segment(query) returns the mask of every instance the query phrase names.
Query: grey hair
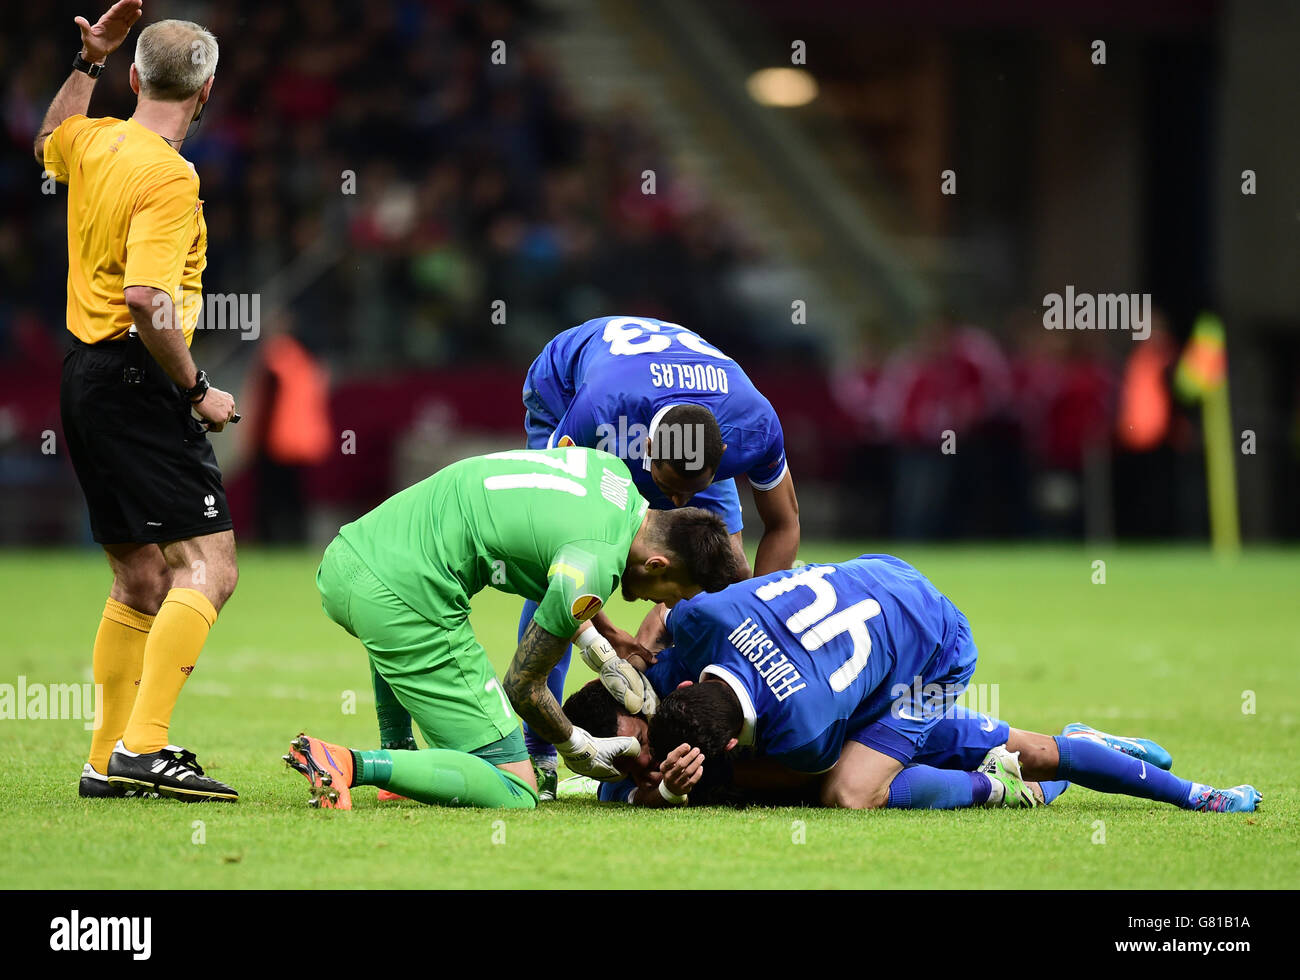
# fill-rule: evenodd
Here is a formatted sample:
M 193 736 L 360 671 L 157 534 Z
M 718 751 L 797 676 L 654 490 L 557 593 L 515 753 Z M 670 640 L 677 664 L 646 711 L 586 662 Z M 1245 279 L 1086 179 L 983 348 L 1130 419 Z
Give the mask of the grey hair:
M 215 72 L 218 59 L 218 45 L 215 36 L 201 25 L 188 21 L 172 19 L 155 22 L 142 31 L 136 45 L 134 64 L 138 74 L 142 96 L 161 101 L 184 101 L 197 93 Z

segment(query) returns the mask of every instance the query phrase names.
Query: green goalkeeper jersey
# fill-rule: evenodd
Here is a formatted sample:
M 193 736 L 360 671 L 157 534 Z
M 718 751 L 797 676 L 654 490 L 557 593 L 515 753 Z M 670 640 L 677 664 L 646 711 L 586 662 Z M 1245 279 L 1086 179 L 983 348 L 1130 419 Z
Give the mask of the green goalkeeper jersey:
M 615 456 L 585 447 L 543 450 L 512 450 L 461 460 L 397 494 L 339 532 L 379 580 L 408 605 L 435 623 L 462 619 L 469 611 L 469 597 L 489 586 L 539 602 L 534 621 L 552 635 L 566 637 L 597 613 L 619 583 L 632 541 L 649 507 L 636 489 L 626 465 Z

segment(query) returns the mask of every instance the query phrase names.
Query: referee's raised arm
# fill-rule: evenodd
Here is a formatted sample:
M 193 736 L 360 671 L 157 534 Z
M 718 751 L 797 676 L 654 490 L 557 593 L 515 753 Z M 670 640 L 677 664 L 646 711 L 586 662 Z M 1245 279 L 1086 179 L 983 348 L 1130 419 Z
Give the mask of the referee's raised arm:
M 93 673 L 100 692 L 96 727 L 78 787 L 82 797 L 165 796 L 189 800 L 237 800 L 237 791 L 204 773 L 193 753 L 171 742 L 171 713 L 222 607 L 233 592 L 238 577 L 233 530 L 219 468 L 207 435 L 238 419 L 232 396 L 210 385 L 188 350 L 199 319 L 207 238 L 198 175 L 178 151 L 212 91 L 219 46 L 210 31 L 189 21 L 165 20 L 146 26 L 138 38 L 128 80 L 139 101 L 130 119 L 86 117 L 95 81 L 142 13 L 142 0 L 120 0 L 93 26 L 78 16 L 82 46 L 34 141 L 46 175 L 68 186 L 67 324 L 73 343 L 64 361 L 59 400 L 65 442 L 88 505 L 92 534 L 104 549 L 114 578 L 93 645 Z
M 81 30 L 82 48 L 74 60 L 74 69 L 56 95 L 47 112 L 35 141 L 35 154 L 38 164 L 45 165 L 44 149 L 47 138 L 64 120 L 73 115 L 84 115 L 88 108 L 94 82 L 103 70 L 106 58 L 122 44 L 131 28 L 142 15 L 142 0 L 119 0 L 92 27 L 84 17 L 76 17 L 75 22 Z

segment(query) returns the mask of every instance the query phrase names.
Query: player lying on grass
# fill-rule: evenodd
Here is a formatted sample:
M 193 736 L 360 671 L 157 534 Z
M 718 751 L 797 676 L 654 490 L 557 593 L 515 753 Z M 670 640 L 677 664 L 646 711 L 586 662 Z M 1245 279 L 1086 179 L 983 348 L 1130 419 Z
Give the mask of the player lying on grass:
M 685 804 L 685 797 L 698 788 L 695 803 L 754 803 L 770 805 L 818 805 L 820 776 L 785 769 L 745 748 L 737 748 L 710 764 L 710 782 L 702 787 L 704 754 L 699 748 L 683 743 L 668 751 L 659 763 L 650 745 L 650 722 L 641 715 L 632 715 L 596 680 L 572 694 L 563 706 L 567 716 L 593 734 L 637 737 L 643 751 L 636 756 L 619 757 L 614 766 L 626 777 L 622 781 L 585 782 L 604 801 L 655 807 Z M 1026 789 L 1042 803 L 1054 798 L 1069 784 L 1022 783 L 1006 766 L 987 774 L 979 771 L 998 748 L 1012 749 L 1019 733 L 1004 723 L 955 705 L 950 715 L 935 726 L 914 764 L 965 770 L 984 806 L 1020 806 Z
M 685 599 L 672 609 L 665 622 L 674 644 L 650 670 L 652 684 L 669 693 L 659 704 L 648 730 L 654 758 L 667 761 L 673 751 L 698 749 L 705 760 L 721 760 L 740 745 L 768 763 L 768 778 L 789 777 L 781 788 L 796 789 L 818 776 L 819 801 L 824 805 L 857 808 L 953 808 L 997 801 L 1007 805 L 1034 805 L 1036 798 L 1015 786 L 1024 779 L 1075 782 L 1092 789 L 1158 800 L 1188 809 L 1223 811 L 1253 810 L 1261 796 L 1249 785 L 1222 791 L 1163 772 L 1168 756 L 1153 743 L 1127 742 L 1134 755 L 1115 751 L 1102 735 L 1083 728 L 1057 737 L 1007 730 L 1015 756 L 987 758 L 981 768 L 991 779 L 922 763 L 936 761 L 925 753 L 940 726 L 950 726 L 956 700 L 974 671 L 977 656 L 967 619 L 914 568 L 890 556 L 864 556 L 847 562 L 809 566 L 734 584 L 719 592 Z M 969 730 L 957 735 L 949 764 L 967 765 L 976 757 L 965 743 L 980 738 Z M 1063 787 L 1044 785 L 1043 799 L 1054 797 Z
M 565 331 L 548 343 L 529 369 L 523 391 L 527 445 L 535 449 L 568 445 L 592 447 L 618 454 L 628 466 L 638 489 L 654 510 L 692 505 L 717 513 L 724 519 L 745 578 L 750 574 L 741 539 L 743 523 L 736 481 L 743 475 L 748 479 L 763 527 L 755 562 L 757 575 L 791 567 L 800 541 L 798 506 L 786 460 L 781 426 L 770 403 L 759 393 L 736 362 L 684 327 L 649 318 L 614 316 L 591 320 Z M 525 734 L 547 798 L 553 797 L 556 758 L 554 748 L 526 726 Z M 623 656 L 640 651 L 639 643 L 657 630 L 662 607 L 650 613 L 636 639 L 625 633 L 610 634 L 613 647 Z M 555 698 L 561 698 L 571 651 L 566 649 L 548 681 Z M 521 637 L 535 610 L 526 601 L 520 623 Z
M 1060 736 L 1052 737 L 1010 727 L 1008 723 L 956 705 L 935 726 L 911 766 L 959 771 L 945 783 L 949 793 L 909 795 L 911 778 L 920 778 L 925 789 L 925 774 L 908 773 L 906 782 L 893 781 L 885 807 L 939 809 L 978 805 L 1019 807 L 1050 803 L 1070 786 L 1069 780 L 1048 778 L 1060 773 L 1060 738 L 1068 739 L 1074 781 L 1103 792 L 1128 792 L 1115 786 L 1114 759 L 1075 748 L 1082 740 L 1138 760 L 1140 779 L 1150 778 L 1151 767 L 1169 771 L 1173 760 L 1166 750 L 1151 740 L 1109 734 L 1077 722 L 1066 726 Z M 650 746 L 650 724 L 643 717 L 631 715 L 595 680 L 571 696 L 563 707 L 571 719 L 595 735 L 614 734 L 637 737 L 644 749 L 636 756 L 621 757 L 615 764 L 625 779 L 594 784 L 601 801 L 656 807 L 679 805 L 700 787 L 696 802 L 779 805 L 822 805 L 821 776 L 788 770 L 741 748 L 720 752 L 719 775 L 702 787 L 704 751 L 684 742 L 669 750 L 660 764 Z M 1208 795 L 1195 810 L 1236 810 L 1236 804 L 1217 805 Z M 1224 798 L 1248 802 L 1248 795 L 1232 791 Z M 969 803 L 962 779 L 969 780 Z M 1011 762 L 998 749 L 1016 757 Z
M 671 604 L 702 589 L 719 588 L 739 575 L 724 525 L 716 516 L 695 508 L 651 512 L 619 459 L 591 449 L 515 450 L 462 460 L 396 495 L 340 531 L 326 551 L 316 579 L 326 614 L 363 643 L 368 653 L 379 721 L 381 750 L 355 752 L 302 734 L 284 760 L 311 781 L 314 805 L 350 809 L 350 786 L 373 785 L 426 803 L 532 808 L 538 789 L 514 709 L 560 750 L 572 771 L 596 777 L 616 777 L 612 760 L 639 747 L 631 738 L 593 738 L 569 722 L 546 685 L 547 675 L 579 627 L 594 619 L 620 581 L 623 596 Z M 501 685 L 469 624 L 470 598 L 488 585 L 538 603 Z M 414 751 L 412 718 L 431 748 Z

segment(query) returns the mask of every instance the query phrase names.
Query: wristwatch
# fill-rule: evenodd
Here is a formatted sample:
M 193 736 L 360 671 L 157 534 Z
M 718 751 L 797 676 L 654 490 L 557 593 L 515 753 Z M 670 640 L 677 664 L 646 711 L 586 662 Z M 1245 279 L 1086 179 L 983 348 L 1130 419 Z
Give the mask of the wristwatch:
M 196 404 L 202 401 L 210 387 L 206 372 L 198 369 L 195 386 L 184 390 L 184 394 L 191 404 Z
M 83 59 L 79 51 L 75 56 L 72 66 L 74 70 L 83 72 L 93 79 L 97 78 L 104 70 L 107 65 L 89 62 Z

